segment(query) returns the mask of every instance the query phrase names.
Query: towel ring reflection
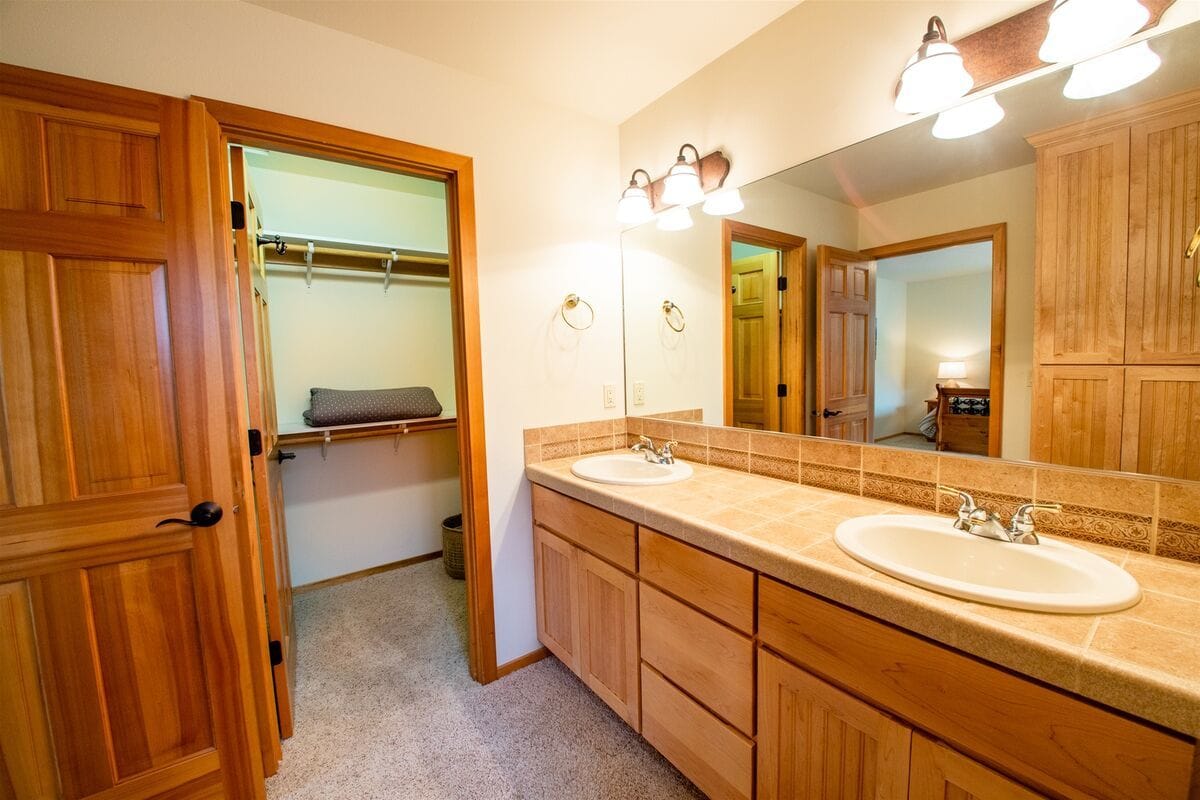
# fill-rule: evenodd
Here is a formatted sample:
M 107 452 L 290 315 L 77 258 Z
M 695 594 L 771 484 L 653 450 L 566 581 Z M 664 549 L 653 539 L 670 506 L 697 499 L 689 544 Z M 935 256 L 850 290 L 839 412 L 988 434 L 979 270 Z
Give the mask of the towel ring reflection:
M 686 326 L 686 321 L 681 308 L 669 300 L 663 300 L 662 308 L 667 325 L 675 332 L 683 332 Z M 673 319 L 673 313 L 678 315 L 678 326 Z
M 591 304 L 575 293 L 570 293 L 565 297 L 560 309 L 560 315 L 565 323 L 573 329 L 581 331 L 589 329 L 593 325 L 595 318 L 595 311 Z M 586 325 L 580 326 L 573 324 L 568 318 L 566 314 L 567 310 L 575 308 L 582 304 L 589 310 L 589 318 Z

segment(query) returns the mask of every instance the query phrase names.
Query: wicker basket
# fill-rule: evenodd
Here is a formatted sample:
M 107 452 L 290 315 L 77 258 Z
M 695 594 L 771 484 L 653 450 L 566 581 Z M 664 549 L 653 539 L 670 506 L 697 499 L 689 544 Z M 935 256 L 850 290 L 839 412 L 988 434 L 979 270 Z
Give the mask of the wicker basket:
M 443 559 L 445 570 L 450 577 L 457 579 L 464 579 L 465 575 L 462 515 L 458 514 L 443 520 L 442 527 Z

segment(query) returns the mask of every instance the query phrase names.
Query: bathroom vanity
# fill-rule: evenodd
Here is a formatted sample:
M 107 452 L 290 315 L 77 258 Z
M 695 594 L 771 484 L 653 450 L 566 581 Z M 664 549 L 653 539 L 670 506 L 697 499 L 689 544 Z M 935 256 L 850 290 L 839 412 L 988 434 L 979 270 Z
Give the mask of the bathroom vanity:
M 879 512 L 912 512 L 900 506 L 700 464 L 693 479 L 673 486 L 635 487 L 591 483 L 574 476 L 569 458 L 527 465 L 532 483 L 538 631 L 541 642 L 707 795 L 714 798 L 1039 798 L 1196 798 L 1200 792 L 1196 738 L 1200 733 L 1200 673 L 1181 678 L 1144 666 L 1130 644 L 1127 655 L 1101 647 L 1122 624 L 1157 614 L 1156 625 L 1195 627 L 1195 621 L 1170 619 L 1170 605 L 1156 601 L 1164 580 L 1200 581 L 1200 567 L 1096 546 L 1087 548 L 1134 571 L 1149 597 L 1133 609 L 1103 616 L 1042 614 L 983 606 L 916 588 L 878 573 L 846 556 L 831 540 L 841 519 Z

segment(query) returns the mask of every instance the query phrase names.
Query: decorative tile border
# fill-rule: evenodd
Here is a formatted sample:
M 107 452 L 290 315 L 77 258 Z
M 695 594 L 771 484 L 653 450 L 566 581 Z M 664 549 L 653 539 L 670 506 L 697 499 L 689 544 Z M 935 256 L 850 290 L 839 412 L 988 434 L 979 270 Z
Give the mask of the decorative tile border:
M 669 438 L 680 442 L 675 453 L 684 460 L 772 478 L 791 484 L 807 485 L 941 513 L 952 513 L 958 508 L 954 498 L 936 492 L 939 482 L 970 492 L 980 504 L 1008 519 L 1020 504 L 1032 501 L 1063 503 L 1062 515 L 1037 514 L 1038 528 L 1048 533 L 1200 564 L 1200 483 L 944 453 L 928 453 L 787 434 L 773 434 L 700 424 L 689 411 L 651 417 L 632 417 L 525 430 L 526 464 L 587 453 L 628 449 L 644 434 L 659 443 Z

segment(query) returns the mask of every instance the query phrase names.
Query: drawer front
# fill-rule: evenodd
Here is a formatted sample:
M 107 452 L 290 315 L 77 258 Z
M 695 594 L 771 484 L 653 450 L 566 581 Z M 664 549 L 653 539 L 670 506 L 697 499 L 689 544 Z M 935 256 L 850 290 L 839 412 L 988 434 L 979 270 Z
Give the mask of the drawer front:
M 1029 783 L 1061 796 L 1144 800 L 1188 797 L 1194 743 L 1156 729 L 841 607 L 765 577 L 759 583 L 759 640 L 812 672 L 825 677 L 961 749 L 977 755 Z
M 744 633 L 754 634 L 754 572 L 647 528 L 639 527 L 639 576 Z
M 642 733 L 646 740 L 674 765 L 712 800 L 749 800 L 751 796 L 754 764 L 754 746 L 751 741 L 714 716 L 666 680 L 653 669 L 643 663 L 641 670 L 642 694 Z
M 747 735 L 753 735 L 754 673 L 754 655 L 752 640 L 704 615 L 643 582 L 640 593 L 641 658 L 721 717 Z
M 533 488 L 533 514 L 535 522 L 598 556 L 631 572 L 636 571 L 636 540 L 634 523 L 535 484 Z

